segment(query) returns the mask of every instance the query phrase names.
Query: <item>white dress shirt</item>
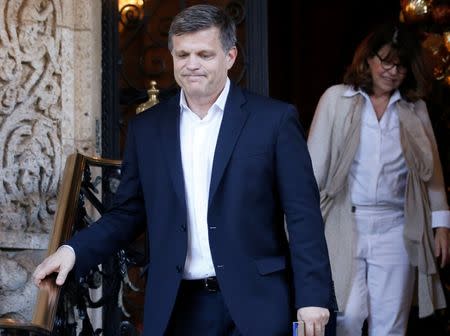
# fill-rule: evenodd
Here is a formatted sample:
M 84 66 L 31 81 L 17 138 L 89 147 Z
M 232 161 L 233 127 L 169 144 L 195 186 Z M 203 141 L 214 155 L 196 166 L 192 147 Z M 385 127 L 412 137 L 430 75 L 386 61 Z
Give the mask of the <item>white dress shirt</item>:
M 215 149 L 219 131 L 223 117 L 224 109 L 230 86 L 230 82 L 228 78 L 224 89 L 203 119 L 200 119 L 188 106 L 182 90 L 180 98 L 180 137 L 182 164 L 183 169 L 188 220 L 188 246 L 183 275 L 184 279 L 197 279 L 216 275 L 214 268 L 209 243 L 207 217 L 210 182 Z
M 360 92 L 364 97 L 365 101 L 361 117 L 361 126 L 360 143 L 350 170 L 349 180 L 352 203 L 357 206 L 383 206 L 401 209 L 404 205 L 404 199 L 407 173 L 408 171 L 402 150 L 400 139 L 399 119 L 394 103 L 400 99 L 400 95 L 397 90 L 391 97 L 386 109 L 379 122 L 372 104 L 366 93 Z
M 361 126 L 360 143 L 351 167 L 349 177 L 349 185 L 352 203 L 356 206 L 377 206 L 403 210 L 407 175 L 408 169 L 403 154 L 400 139 L 400 124 L 395 103 L 402 98 L 398 90 L 391 96 L 382 118 L 378 121 L 375 111 L 368 95 L 362 91 L 357 92 L 351 89 L 345 94 L 351 96 L 360 92 L 364 97 L 365 101 L 361 117 Z M 450 213 L 446 211 L 433 211 L 432 216 L 432 227 L 450 227 Z

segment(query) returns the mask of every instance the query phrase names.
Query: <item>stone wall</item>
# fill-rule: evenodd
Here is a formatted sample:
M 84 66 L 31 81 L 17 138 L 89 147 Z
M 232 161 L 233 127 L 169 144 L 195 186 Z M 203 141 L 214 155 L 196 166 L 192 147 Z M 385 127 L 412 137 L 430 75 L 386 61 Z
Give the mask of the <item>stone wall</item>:
M 30 283 L 32 270 L 45 254 L 56 208 L 56 197 L 66 157 L 75 150 L 90 155 L 100 155 L 101 87 L 101 0 L 0 0 L 0 7 L 0 229 L 0 316 L 7 314 L 19 314 L 26 319 L 31 319 L 32 309 L 30 304 L 37 289 Z

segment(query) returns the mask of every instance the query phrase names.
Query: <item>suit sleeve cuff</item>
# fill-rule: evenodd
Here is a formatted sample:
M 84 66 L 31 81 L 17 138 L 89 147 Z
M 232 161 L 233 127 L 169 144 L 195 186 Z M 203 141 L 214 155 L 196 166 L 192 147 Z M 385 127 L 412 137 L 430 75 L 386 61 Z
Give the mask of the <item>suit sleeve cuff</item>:
M 432 211 L 432 228 L 436 228 L 441 227 L 450 228 L 450 211 L 448 210 L 443 210 L 439 211 Z

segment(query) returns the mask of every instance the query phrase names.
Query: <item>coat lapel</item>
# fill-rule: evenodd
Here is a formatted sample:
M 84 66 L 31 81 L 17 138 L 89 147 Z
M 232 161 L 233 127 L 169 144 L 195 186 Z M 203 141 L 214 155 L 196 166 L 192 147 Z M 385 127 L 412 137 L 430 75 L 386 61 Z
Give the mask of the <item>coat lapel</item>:
M 180 126 L 180 119 L 179 94 L 168 101 L 168 109 L 162 118 L 160 133 L 162 141 L 163 151 L 165 155 L 168 167 L 175 191 L 182 205 L 186 205 L 185 196 L 184 178 L 182 166 L 180 140 L 180 134 L 179 130 Z
M 212 170 L 209 194 L 209 207 L 216 192 L 232 153 L 240 133 L 248 117 L 249 111 L 241 107 L 246 101 L 241 89 L 232 84 L 230 90 L 225 107 L 224 113 L 216 145 Z

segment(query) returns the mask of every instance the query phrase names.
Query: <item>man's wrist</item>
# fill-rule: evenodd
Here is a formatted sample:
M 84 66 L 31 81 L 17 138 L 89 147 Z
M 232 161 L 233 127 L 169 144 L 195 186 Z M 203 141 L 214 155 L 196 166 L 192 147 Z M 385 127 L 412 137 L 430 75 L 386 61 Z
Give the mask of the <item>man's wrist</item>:
M 66 248 L 70 250 L 73 254 L 76 259 L 76 254 L 72 246 L 64 244 L 65 245 L 62 245 L 58 248 Z

